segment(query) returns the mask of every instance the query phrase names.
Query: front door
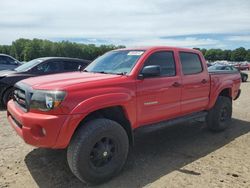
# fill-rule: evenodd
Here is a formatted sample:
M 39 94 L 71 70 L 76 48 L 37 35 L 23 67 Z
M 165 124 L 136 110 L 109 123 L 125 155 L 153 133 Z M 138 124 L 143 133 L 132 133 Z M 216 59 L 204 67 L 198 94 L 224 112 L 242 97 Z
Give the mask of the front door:
M 138 122 L 139 126 L 151 123 L 155 123 L 164 120 L 168 119 L 173 118 L 179 115 L 180 111 L 181 86 L 180 82 L 181 82 L 180 76 L 177 74 L 175 61 L 174 57 L 174 53 L 170 51 L 158 51 L 151 54 L 144 63 L 144 67 L 151 65 L 159 65 L 161 68 L 161 75 L 156 77 L 148 77 L 138 81 L 137 84 L 137 112 Z

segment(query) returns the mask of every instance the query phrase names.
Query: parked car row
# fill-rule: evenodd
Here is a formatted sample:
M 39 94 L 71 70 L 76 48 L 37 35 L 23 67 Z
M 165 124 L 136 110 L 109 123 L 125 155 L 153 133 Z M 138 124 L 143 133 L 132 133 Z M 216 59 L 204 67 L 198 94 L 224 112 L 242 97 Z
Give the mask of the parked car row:
M 250 63 L 237 63 L 233 65 L 235 66 L 234 67 L 238 69 L 239 70 L 250 70 Z
M 250 62 L 238 62 L 222 61 L 217 61 L 213 62 L 207 62 L 207 66 L 210 67 L 208 66 L 219 65 L 229 65 L 234 67 L 241 71 L 244 70 L 250 70 Z
M 212 65 L 214 66 L 210 66 L 209 65 L 208 70 L 213 71 L 239 71 L 241 75 L 241 78 L 242 82 L 246 82 L 248 78 L 248 74 L 247 74 L 243 72 L 242 72 L 233 66 L 227 65 Z
M 7 56 L 6 57 L 6 62 L 8 58 L 9 58 L 8 62 L 12 62 L 13 65 L 7 66 L 7 63 L 6 63 L 5 70 L 1 70 L 0 73 L 0 102 L 2 106 L 6 106 L 8 101 L 12 98 L 14 85 L 19 81 L 28 78 L 38 76 L 60 73 L 68 72 L 77 71 L 80 65 L 83 69 L 84 68 L 91 62 L 87 60 L 78 59 L 74 58 L 55 57 L 51 57 L 41 58 L 35 59 L 21 65 L 17 60 L 11 59 L 11 57 Z M 1 63 L 0 69 L 4 69 L 4 68 Z M 5 57 L 6 56 L 0 56 L 1 59 L 1 57 Z

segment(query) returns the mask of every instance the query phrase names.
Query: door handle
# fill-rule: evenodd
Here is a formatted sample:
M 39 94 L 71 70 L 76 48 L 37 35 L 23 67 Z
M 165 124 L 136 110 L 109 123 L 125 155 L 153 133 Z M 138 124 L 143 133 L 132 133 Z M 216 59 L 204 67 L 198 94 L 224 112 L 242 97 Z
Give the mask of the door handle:
M 175 82 L 171 85 L 174 87 L 180 87 L 181 85 L 179 82 Z
M 205 80 L 204 78 L 201 82 L 202 84 L 206 84 L 207 82 L 206 78 Z

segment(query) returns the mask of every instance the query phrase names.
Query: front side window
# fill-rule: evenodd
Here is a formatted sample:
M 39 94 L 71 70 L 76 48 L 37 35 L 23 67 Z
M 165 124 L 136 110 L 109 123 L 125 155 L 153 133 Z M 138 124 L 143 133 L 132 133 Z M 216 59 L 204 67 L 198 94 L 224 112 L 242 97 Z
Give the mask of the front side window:
M 202 64 L 202 63 L 200 59 L 198 54 L 186 52 L 180 52 L 180 59 L 182 67 L 182 71 L 184 75 L 188 75 L 195 74 L 199 73 L 203 71 Z
M 92 72 L 100 73 L 117 74 L 126 74 L 130 73 L 133 68 L 138 60 L 143 55 L 144 51 L 138 50 L 122 50 L 118 51 L 112 51 L 105 54 L 101 56 L 95 60 L 89 65 L 85 68 L 85 71 Z
M 17 72 L 23 72 L 27 71 L 32 68 L 36 66 L 36 65 L 41 63 L 42 62 L 44 61 L 41 59 L 35 59 L 33 60 L 32 60 L 28 62 L 21 65 L 15 69 Z
M 175 64 L 174 56 L 173 52 L 165 51 L 159 51 L 161 52 L 156 52 L 150 55 L 146 61 L 145 60 L 144 67 L 146 66 L 155 65 L 159 65 L 161 69 L 161 73 L 160 76 L 174 76 L 176 75 Z

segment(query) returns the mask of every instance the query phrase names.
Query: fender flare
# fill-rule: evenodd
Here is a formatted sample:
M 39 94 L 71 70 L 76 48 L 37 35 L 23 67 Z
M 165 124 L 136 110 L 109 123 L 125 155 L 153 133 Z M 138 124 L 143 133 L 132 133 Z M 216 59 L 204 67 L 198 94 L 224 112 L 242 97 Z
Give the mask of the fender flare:
M 131 120 L 131 116 L 132 116 L 134 112 L 133 111 L 128 114 L 127 108 L 133 106 L 132 98 L 134 98 L 132 96 L 126 93 L 109 93 L 111 94 L 106 94 L 93 97 L 83 101 L 76 106 L 70 113 L 70 117 L 62 127 L 61 129 L 55 145 L 54 148 L 63 148 L 67 147 L 71 139 L 75 132 L 75 131 L 82 121 L 91 113 L 101 109 L 110 107 L 115 106 L 120 106 L 124 109 L 125 116 L 130 122 Z M 132 122 L 131 124 L 131 131 L 132 129 Z M 136 111 L 135 107 L 133 109 Z
M 218 90 L 218 91 L 219 92 L 215 91 L 216 95 L 215 96 L 211 96 L 210 99 L 211 103 L 210 101 L 209 109 L 213 107 L 215 104 L 217 99 L 222 91 L 226 89 L 229 89 L 230 93 L 229 91 L 229 94 L 231 98 L 233 97 L 232 94 L 232 86 L 233 88 L 232 84 L 227 84 L 225 85 Z
M 70 114 L 90 114 L 90 113 L 100 109 L 115 106 L 121 106 L 125 107 L 128 102 L 129 104 L 129 100 L 130 102 L 132 98 L 133 97 L 128 94 L 124 93 L 109 93 L 111 94 L 107 94 L 95 96 L 83 101 L 76 106 L 71 112 Z

